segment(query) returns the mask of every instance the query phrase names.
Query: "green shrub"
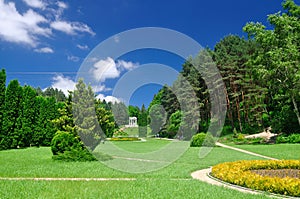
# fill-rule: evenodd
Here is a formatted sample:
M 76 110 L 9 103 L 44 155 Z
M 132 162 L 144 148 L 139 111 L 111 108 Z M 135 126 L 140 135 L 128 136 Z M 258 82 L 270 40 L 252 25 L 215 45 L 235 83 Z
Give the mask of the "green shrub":
M 277 137 L 276 142 L 277 143 L 300 143 L 300 134 L 292 134 L 288 136 L 286 135 L 281 135 Z
M 123 131 L 124 130 L 119 130 L 115 132 L 114 131 L 113 137 L 127 136 L 128 136 L 128 133 Z
M 195 147 L 208 146 L 215 146 L 215 141 L 213 137 L 210 133 L 205 134 L 205 133 L 202 132 L 193 136 L 190 144 L 191 147 Z
M 222 131 L 221 135 L 223 136 L 228 135 L 233 133 L 233 130 L 231 126 L 224 126 L 222 130 Z
M 289 143 L 300 143 L 300 134 L 292 134 L 288 136 L 288 139 Z
M 54 160 L 75 161 L 93 161 L 97 159 L 88 151 L 88 150 L 80 140 L 79 137 L 74 136 L 74 134 L 68 132 L 62 131 L 57 131 L 51 142 L 51 150 L 53 154 L 53 158 Z
M 51 157 L 55 160 L 70 161 L 77 161 L 81 162 L 88 161 L 94 161 L 97 159 L 86 149 L 81 149 L 71 148 L 71 149 L 62 153 L 58 153 L 57 155 L 53 155 L 53 157 Z

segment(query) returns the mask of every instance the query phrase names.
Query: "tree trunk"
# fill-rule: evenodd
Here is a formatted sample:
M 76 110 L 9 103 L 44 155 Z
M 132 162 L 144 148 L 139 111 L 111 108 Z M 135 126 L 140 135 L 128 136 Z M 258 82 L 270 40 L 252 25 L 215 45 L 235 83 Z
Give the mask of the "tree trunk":
M 296 101 L 295 100 L 294 94 L 292 94 L 291 98 L 292 96 L 292 100 L 294 107 L 295 111 L 298 121 L 300 127 L 300 116 Z

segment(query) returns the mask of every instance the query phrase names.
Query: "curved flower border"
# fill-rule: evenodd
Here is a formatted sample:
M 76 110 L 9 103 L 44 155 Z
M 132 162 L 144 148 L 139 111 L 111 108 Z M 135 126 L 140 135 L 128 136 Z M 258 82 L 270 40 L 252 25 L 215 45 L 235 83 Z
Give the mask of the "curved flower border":
M 272 170 L 277 169 L 300 169 L 300 160 L 245 160 L 241 161 L 231 162 L 222 163 L 212 167 L 211 175 L 216 178 L 229 183 L 257 190 L 266 191 L 272 193 L 290 196 L 300 197 L 300 179 L 288 177 L 283 178 L 275 177 L 262 176 L 251 171 L 251 170 L 268 169 Z

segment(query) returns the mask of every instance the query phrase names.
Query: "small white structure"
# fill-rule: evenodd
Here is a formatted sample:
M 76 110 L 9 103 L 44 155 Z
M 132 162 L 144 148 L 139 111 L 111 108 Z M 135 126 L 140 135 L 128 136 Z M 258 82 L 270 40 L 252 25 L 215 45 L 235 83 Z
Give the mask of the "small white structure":
M 137 122 L 137 118 L 135 117 L 129 117 L 129 124 L 127 125 L 124 126 L 126 127 L 130 127 L 128 128 L 133 127 L 138 127 Z

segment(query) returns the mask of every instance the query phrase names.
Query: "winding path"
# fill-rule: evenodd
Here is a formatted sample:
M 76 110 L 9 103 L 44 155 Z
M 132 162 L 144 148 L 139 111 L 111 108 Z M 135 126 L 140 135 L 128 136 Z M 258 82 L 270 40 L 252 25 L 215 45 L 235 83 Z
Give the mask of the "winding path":
M 191 174 L 192 178 L 205 182 L 210 184 L 224 187 L 240 191 L 246 193 L 257 194 L 261 194 L 261 192 L 238 186 L 233 185 L 216 180 L 210 177 L 209 178 L 210 171 L 211 173 L 211 168 L 206 168 L 208 169 L 204 169 L 196 171 Z M 221 147 L 226 148 L 244 153 L 255 156 L 260 157 L 267 159 L 273 160 L 277 160 L 278 159 L 262 155 L 245 150 L 237 148 L 222 144 L 218 142 L 217 141 L 216 145 Z M 277 198 L 279 198 L 280 197 L 270 195 L 270 197 Z

